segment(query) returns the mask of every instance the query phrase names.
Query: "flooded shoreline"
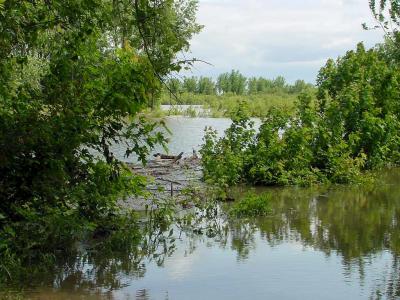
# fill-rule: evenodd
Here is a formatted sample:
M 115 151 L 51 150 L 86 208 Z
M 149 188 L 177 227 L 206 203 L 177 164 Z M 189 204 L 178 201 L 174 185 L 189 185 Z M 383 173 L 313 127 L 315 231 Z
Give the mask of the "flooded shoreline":
M 269 193 L 271 197 L 271 214 L 265 217 L 236 219 L 228 217 L 226 212 L 230 204 L 220 204 L 217 208 L 219 214 L 212 214 L 210 219 L 196 213 L 194 219 L 199 218 L 200 228 L 185 227 L 183 223 L 163 224 L 145 232 L 133 247 L 117 252 L 105 250 L 95 250 L 89 245 L 79 245 L 76 251 L 66 256 L 57 257 L 51 270 L 31 266 L 36 271 L 25 275 L 25 279 L 3 288 L 9 292 L 0 296 L 7 299 L 160 299 L 266 299 L 400 299 L 400 169 L 380 171 L 377 183 L 371 185 L 316 187 L 254 188 L 238 187 L 235 193 Z M 139 210 L 152 207 L 151 199 L 173 199 L 182 210 L 190 208 L 189 202 L 181 203 L 180 192 L 185 191 L 184 196 L 192 200 L 199 195 L 192 191 L 203 189 L 201 179 L 202 174 L 199 159 L 190 159 L 193 149 L 198 150 L 202 141 L 204 126 L 211 126 L 221 134 L 231 124 L 229 119 L 169 117 L 164 120 L 172 132 L 169 145 L 170 154 L 185 153 L 180 161 L 153 161 L 146 167 L 138 165 L 132 160 L 124 160 L 135 174 L 147 175 L 152 178 L 147 188 L 150 196 L 145 199 L 128 199 L 125 206 Z M 153 152 L 162 152 L 161 148 Z
M 393 169 L 382 173 L 381 182 L 370 186 L 339 186 L 307 188 L 262 189 L 273 195 L 272 214 L 265 217 L 245 219 L 216 218 L 213 235 L 206 232 L 181 231 L 175 226 L 172 236 L 174 247 L 172 251 L 162 252 L 162 242 L 153 252 L 143 253 L 140 247 L 134 252 L 111 255 L 86 252 L 59 265 L 53 274 L 44 274 L 32 281 L 32 285 L 24 295 L 24 299 L 140 299 L 223 299 L 263 299 L 268 298 L 291 299 L 297 298 L 310 299 L 398 299 L 400 291 L 400 185 L 400 169 Z
M 120 201 L 121 207 L 142 211 L 152 207 L 156 207 L 157 203 L 169 201 L 172 197 L 175 203 L 185 206 L 193 206 L 187 198 L 196 196 L 201 197 L 205 197 L 205 184 L 202 180 L 202 171 L 200 158 L 192 156 L 178 159 L 154 159 L 150 161 L 144 166 L 141 164 L 125 163 L 134 175 L 144 176 L 147 178 L 146 191 L 145 195 L 141 196 L 133 196 Z

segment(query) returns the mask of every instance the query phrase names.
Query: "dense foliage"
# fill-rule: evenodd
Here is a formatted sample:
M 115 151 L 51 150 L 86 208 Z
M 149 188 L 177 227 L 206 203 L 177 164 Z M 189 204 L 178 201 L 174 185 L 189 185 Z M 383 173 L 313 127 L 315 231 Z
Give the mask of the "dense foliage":
M 253 193 L 249 193 L 241 198 L 240 200 L 234 203 L 230 209 L 230 215 L 237 217 L 251 217 L 266 216 L 272 212 L 270 202 L 272 198 L 270 194 L 265 193 L 258 195 Z
M 398 65 L 388 63 L 381 51 L 373 49 L 367 51 L 360 43 L 355 51 L 350 51 L 335 61 L 329 60 L 319 73 L 317 83 L 318 90 L 315 102 L 309 94 L 305 93 L 299 97 L 295 113 L 279 109 L 271 109 L 263 121 L 258 133 L 253 129 L 253 124 L 247 116 L 245 106 L 239 109 L 231 127 L 225 132 L 225 136 L 218 139 L 216 133 L 211 130 L 207 131 L 202 151 L 205 174 L 206 179 L 225 187 L 242 182 L 267 185 L 287 185 L 294 184 L 307 185 L 321 182 L 346 183 L 358 181 L 363 171 L 400 163 L 400 70 Z
M 129 193 L 140 193 L 144 179 L 129 174 L 114 155 L 111 148 L 113 144 L 122 143 L 126 146 L 126 155 L 136 154 L 143 162 L 151 147 L 165 141 L 162 135 L 152 133 L 157 125 L 135 117 L 160 92 L 160 80 L 172 70 L 177 71 L 187 62 L 176 60 L 178 51 L 187 50 L 191 36 L 202 28 L 195 23 L 196 0 L 165 1 L 143 0 L 128 1 L 94 0 L 42 1 L 26 1 L 2 0 L 0 8 L 0 257 L 13 252 L 17 248 L 44 254 L 48 249 L 63 248 L 64 244 L 88 229 L 92 230 L 105 226 L 116 226 L 109 219 L 115 216 L 117 199 Z M 0 272 L 5 267 L 0 261 Z
M 217 117 L 230 117 L 234 111 L 236 111 L 241 102 L 246 101 L 250 116 L 255 117 L 264 117 L 270 108 L 292 109 L 299 94 L 306 91 L 314 91 L 315 87 L 311 84 L 307 83 L 303 80 L 296 80 L 293 84 L 287 83 L 284 77 L 280 76 L 274 79 L 268 79 L 261 77 L 253 77 L 247 78 L 238 71 L 233 70 L 229 73 L 224 73 L 218 76 L 216 81 L 209 77 L 186 77 L 182 80 L 175 78 L 171 78 L 167 80 L 167 86 L 161 94 L 158 103 L 172 105 L 178 104 L 195 105 L 203 105 L 208 116 Z M 190 109 L 187 111 L 182 111 L 174 108 L 168 112 L 161 111 L 159 106 L 153 106 L 151 114 L 158 116 L 169 114 L 184 114 L 190 116 L 197 116 L 196 112 Z
M 296 80 L 294 84 L 287 83 L 284 77 L 280 76 L 273 79 L 269 79 L 261 77 L 253 77 L 247 78 L 238 71 L 233 69 L 230 73 L 224 73 L 219 75 L 216 81 L 209 77 L 185 77 L 182 81 L 176 78 L 172 78 L 167 81 L 170 92 L 178 96 L 185 93 L 193 95 L 245 95 L 268 94 L 277 94 L 281 93 L 290 94 L 296 94 L 313 87 L 313 85 L 302 80 Z M 181 101 L 179 102 L 186 103 L 185 101 Z M 178 100 L 182 100 L 180 96 Z
M 161 97 L 165 104 L 168 103 L 169 109 L 165 111 L 165 107 L 157 106 L 147 110 L 147 113 L 153 116 L 160 117 L 167 115 L 183 115 L 193 117 L 227 117 L 231 117 L 238 109 L 242 102 L 245 102 L 248 108 L 249 115 L 253 117 L 264 117 L 272 107 L 293 110 L 298 96 L 299 94 L 276 93 L 272 94 L 238 95 L 204 95 L 186 94 L 187 93 L 179 95 L 179 100 L 186 105 L 182 106 L 178 104 L 169 104 L 169 100 L 162 96 Z M 195 109 L 197 105 L 202 105 L 202 110 Z

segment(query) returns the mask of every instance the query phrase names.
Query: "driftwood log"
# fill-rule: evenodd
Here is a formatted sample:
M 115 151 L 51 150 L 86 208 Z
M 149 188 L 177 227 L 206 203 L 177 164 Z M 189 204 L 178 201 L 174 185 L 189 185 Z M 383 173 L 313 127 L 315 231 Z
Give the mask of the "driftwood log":
M 170 200 L 172 196 L 177 203 L 186 203 L 187 199 L 201 194 L 206 191 L 202 179 L 202 170 L 200 160 L 195 151 L 191 157 L 185 157 L 183 152 L 178 155 L 167 155 L 158 153 L 153 156 L 157 158 L 149 161 L 144 165 L 136 163 L 126 163 L 126 166 L 130 169 L 133 174 L 140 175 L 147 177 L 148 181 L 146 185 L 146 189 L 149 193 L 145 195 L 132 196 L 119 203 L 123 206 L 133 208 L 137 210 L 144 210 L 148 207 L 152 207 L 156 205 L 153 198 L 160 202 Z M 194 194 L 188 197 L 188 192 Z
M 158 153 L 154 154 L 153 156 L 160 159 L 167 159 L 176 161 L 182 158 L 182 157 L 184 153 L 185 152 L 182 152 L 178 155 L 169 155 Z

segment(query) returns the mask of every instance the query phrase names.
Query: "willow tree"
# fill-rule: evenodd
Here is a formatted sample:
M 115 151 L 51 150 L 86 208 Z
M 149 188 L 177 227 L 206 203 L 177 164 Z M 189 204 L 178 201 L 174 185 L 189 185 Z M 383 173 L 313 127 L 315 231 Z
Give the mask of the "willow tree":
M 388 63 L 392 65 L 400 65 L 400 0 L 369 0 L 369 5 L 374 18 L 377 22 L 377 24 L 371 28 L 367 24 L 363 24 L 364 29 L 380 29 L 384 31 L 385 35 L 385 40 L 383 44 L 378 45 L 379 50 Z
M 375 19 L 377 20 L 379 24 L 378 26 L 385 30 L 384 31 L 388 33 L 388 31 L 394 32 L 398 32 L 400 27 L 400 0 L 369 0 L 369 6 Z
M 229 73 L 224 73 L 219 75 L 217 79 L 217 83 L 216 86 L 219 93 L 223 94 L 232 93 L 238 95 L 243 95 L 246 89 L 247 78 L 241 74 L 238 70 L 233 70 Z
M 0 0 L 0 226 L 27 219 L 31 214 L 44 216 L 47 212 L 76 210 L 80 216 L 92 219 L 101 214 L 109 213 L 115 206 L 116 199 L 124 193 L 138 192 L 141 182 L 139 178 L 125 174 L 123 165 L 112 153 L 110 146 L 116 143 L 125 143 L 127 156 L 134 153 L 143 161 L 154 143 L 165 141 L 160 134 L 151 134 L 156 125 L 137 118 L 138 114 L 160 90 L 161 83 L 168 73 L 180 70 L 188 61 L 177 60 L 177 53 L 188 50 L 190 38 L 202 28 L 195 21 L 197 0 L 36 0 L 32 1 Z

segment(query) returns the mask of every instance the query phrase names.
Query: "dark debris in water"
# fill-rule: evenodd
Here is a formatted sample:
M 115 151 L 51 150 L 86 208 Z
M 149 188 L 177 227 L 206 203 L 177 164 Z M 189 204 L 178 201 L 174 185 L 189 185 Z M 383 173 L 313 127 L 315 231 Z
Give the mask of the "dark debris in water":
M 187 203 L 186 201 L 191 194 L 200 192 L 204 184 L 202 181 L 202 169 L 200 159 L 195 156 L 178 159 L 162 159 L 158 158 L 150 161 L 145 165 L 127 164 L 132 173 L 145 176 L 149 179 L 146 188 L 147 192 L 145 196 L 138 196 L 130 197 L 124 200 L 122 206 L 139 210 L 143 210 L 147 207 L 154 207 L 156 202 L 167 200 L 174 199 L 178 202 Z

